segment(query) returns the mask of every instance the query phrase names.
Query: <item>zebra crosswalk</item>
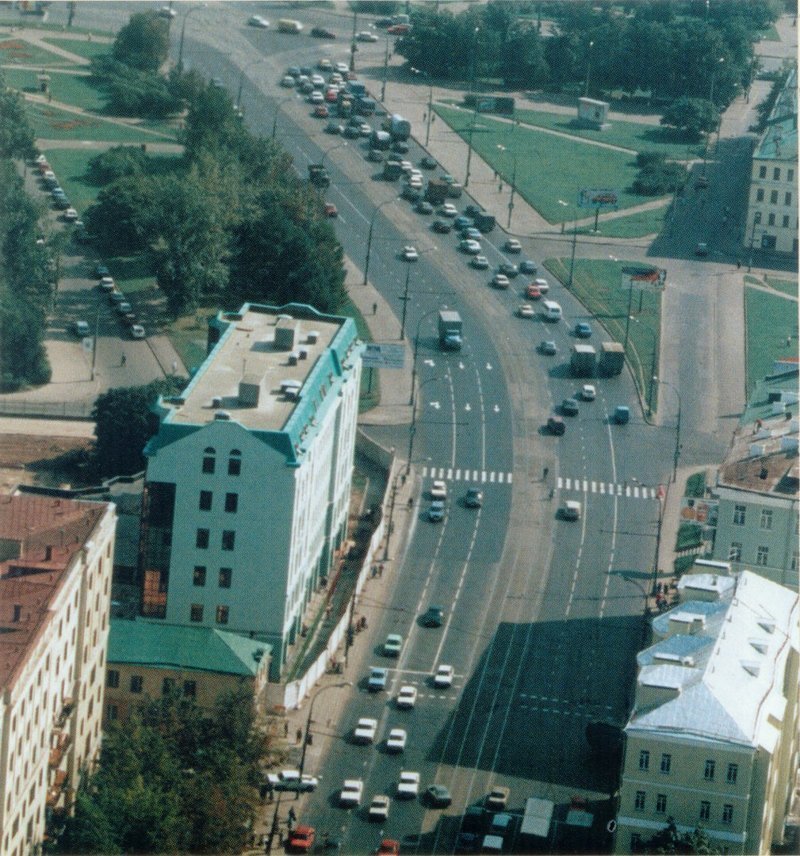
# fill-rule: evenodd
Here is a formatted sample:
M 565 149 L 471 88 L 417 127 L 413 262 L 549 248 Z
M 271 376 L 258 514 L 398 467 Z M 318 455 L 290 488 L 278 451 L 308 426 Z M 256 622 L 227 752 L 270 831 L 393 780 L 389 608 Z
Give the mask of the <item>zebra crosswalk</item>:
M 439 479 L 449 481 L 458 481 L 481 483 L 511 484 L 514 475 L 510 472 L 479 470 L 475 469 L 440 467 L 432 467 L 424 466 L 422 473 L 423 478 Z
M 558 477 L 557 482 L 557 489 L 562 490 L 573 491 L 621 497 L 645 499 L 656 499 L 658 495 L 658 488 L 640 485 L 636 483 L 618 483 L 581 479 L 566 478 Z

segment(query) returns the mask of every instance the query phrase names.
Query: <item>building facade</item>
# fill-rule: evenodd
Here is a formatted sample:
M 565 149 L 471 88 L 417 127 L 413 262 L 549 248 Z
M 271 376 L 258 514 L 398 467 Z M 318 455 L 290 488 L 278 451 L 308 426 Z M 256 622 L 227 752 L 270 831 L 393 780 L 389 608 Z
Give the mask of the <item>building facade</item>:
M 653 620 L 654 644 L 639 654 L 635 706 L 625 730 L 626 741 L 615 850 L 619 853 L 634 852 L 674 819 L 680 833 L 690 833 L 700 826 L 721 852 L 749 854 L 769 853 L 773 842 L 781 842 L 798 759 L 798 595 L 747 570 L 735 580 L 700 574 L 680 591 L 687 600 Z
M 40 851 L 46 832 L 55 829 L 70 807 L 82 774 L 91 770 L 99 756 L 115 528 L 114 507 L 108 504 L 23 495 L 3 497 L 0 503 L 0 678 L 2 689 L 0 708 L 0 851 L 6 856 L 19 856 Z
M 324 315 L 307 306 L 264 307 L 247 304 L 238 313 L 221 313 L 210 326 L 208 356 L 180 397 L 158 402 L 159 431 L 148 445 L 141 546 L 142 614 L 174 624 L 212 627 L 250 635 L 272 645 L 271 679 L 278 679 L 290 648 L 302 631 L 304 611 L 314 590 L 323 584 L 345 534 L 349 507 L 358 410 L 361 348 L 352 319 Z
M 777 100 L 764 131 L 753 152 L 746 230 L 744 236 L 745 247 L 750 250 L 754 248 L 798 255 L 797 104 L 797 76 L 795 67 L 791 72 L 785 86 Z

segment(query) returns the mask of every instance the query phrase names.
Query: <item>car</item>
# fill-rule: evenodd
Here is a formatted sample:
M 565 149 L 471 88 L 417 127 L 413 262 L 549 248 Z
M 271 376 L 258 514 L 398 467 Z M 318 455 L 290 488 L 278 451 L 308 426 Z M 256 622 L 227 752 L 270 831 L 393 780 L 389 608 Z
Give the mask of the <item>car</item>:
M 72 327 L 74 332 L 77 336 L 82 338 L 88 336 L 90 333 L 90 328 L 88 322 L 82 320 L 78 320 L 73 323 Z
M 280 86 L 286 88 L 293 88 L 296 86 L 296 82 L 295 78 L 289 75 L 284 75 L 280 82 Z
M 409 178 L 417 178 L 423 180 L 422 174 L 420 170 L 413 167 L 413 164 L 411 168 L 408 172 L 409 174 Z
M 329 112 L 328 107 L 324 104 L 317 104 L 314 109 L 313 113 L 314 117 L 319 118 L 329 118 Z
M 566 426 L 562 418 L 558 416 L 550 416 L 547 421 L 547 428 L 550 433 L 556 436 L 560 436 L 565 434 Z
M 630 407 L 620 405 L 615 408 L 614 415 L 614 421 L 618 424 L 627 424 L 630 419 Z
M 490 284 L 495 288 L 500 289 L 508 289 L 510 285 L 510 279 L 505 275 L 500 273 L 496 273 L 493 277 Z
M 325 92 L 324 97 L 326 102 L 330 104 L 335 104 L 338 102 L 339 94 L 337 87 L 329 87 Z
M 109 300 L 112 305 L 116 305 L 125 301 L 125 298 L 123 293 L 114 289 L 113 291 L 109 292 Z
M 520 253 L 522 248 L 520 243 L 517 239 L 513 238 L 508 238 L 505 243 L 505 250 L 510 253 Z
M 479 241 L 482 236 L 481 232 L 475 227 L 467 227 L 461 231 L 461 237 L 464 239 L 469 239 Z
M 335 71 L 340 75 L 347 75 L 349 71 L 349 66 L 346 62 L 340 61 L 335 63 Z
M 324 71 L 329 71 L 334 67 L 330 59 L 325 57 L 323 57 L 318 60 L 317 64 L 317 68 Z
M 703 242 L 696 243 L 695 251 L 695 255 L 699 257 L 704 257 L 708 255 L 708 247 L 707 243 Z
M 383 652 L 385 656 L 394 657 L 399 657 L 403 644 L 403 637 L 398 634 L 389 634 L 387 637 L 383 647 Z
M 331 119 L 326 125 L 324 129 L 325 133 L 332 134 L 341 134 L 348 129 L 345 129 L 341 126 L 336 119 Z
M 563 399 L 561 406 L 561 414 L 568 416 L 577 416 L 579 412 L 579 405 L 577 399 L 571 397 Z
M 401 198 L 414 202 L 421 198 L 422 195 L 420 190 L 405 184 L 401 192 Z
M 94 268 L 94 273 L 96 277 L 101 278 L 108 277 L 110 273 L 109 269 L 105 265 L 101 263 L 97 263 Z
M 444 220 L 437 219 L 433 221 L 432 226 L 433 231 L 442 234 L 448 234 L 452 228 L 450 223 Z
M 382 795 L 376 795 L 373 798 L 368 810 L 368 819 L 372 821 L 387 820 L 389 815 L 390 801 L 389 797 Z
M 580 519 L 581 515 L 582 507 L 580 502 L 572 500 L 566 500 L 559 510 L 559 516 L 564 520 L 576 521 Z
M 475 255 L 470 261 L 470 266 L 476 269 L 483 270 L 488 269 L 489 263 L 487 257 L 483 255 Z
M 434 500 L 431 504 L 428 510 L 428 519 L 432 522 L 440 522 L 444 519 L 446 508 L 445 502 L 441 500 Z
M 419 792 L 420 776 L 419 772 L 409 771 L 400 771 L 399 780 L 396 793 L 397 798 L 413 799 L 417 797 Z
M 118 314 L 123 318 L 127 320 L 131 323 L 135 321 L 135 314 L 131 306 L 128 302 L 124 301 L 117 304 L 115 308 Z
M 594 401 L 596 398 L 596 390 L 595 385 L 587 384 L 582 386 L 581 393 L 581 398 L 585 401 Z
M 415 707 L 417 696 L 417 689 L 411 685 L 405 685 L 400 687 L 396 700 L 396 706 L 400 709 L 412 709 Z
M 269 773 L 267 776 L 267 783 L 274 791 L 301 792 L 312 792 L 318 787 L 318 780 L 316 777 L 306 774 L 301 775 L 299 770 L 284 770 L 277 773 Z
M 393 839 L 383 839 L 380 844 L 377 851 L 378 856 L 399 856 L 400 852 L 400 842 Z
M 410 24 L 400 23 L 391 25 L 387 28 L 386 32 L 391 35 L 403 35 L 407 34 L 410 30 Z
M 467 254 L 474 255 L 480 254 L 482 249 L 480 244 L 477 240 L 471 239 L 464 239 L 460 241 L 459 247 L 461 251 Z
M 269 28 L 270 24 L 268 20 L 259 15 L 253 15 L 248 19 L 247 24 L 252 27 L 265 29 Z
M 333 71 L 329 77 L 329 84 L 334 85 L 340 88 L 344 85 L 344 79 L 341 73 L 337 71 Z M 357 117 L 353 117 L 354 119 Z
M 417 213 L 425 215 L 431 215 L 433 212 L 433 207 L 431 203 L 423 199 L 418 201 L 415 205 L 415 209 Z
M 519 267 L 521 273 L 536 275 L 538 268 L 534 260 L 527 259 L 520 262 Z
M 532 305 L 528 303 L 523 303 L 517 308 L 517 313 L 519 317 L 527 318 L 531 318 L 535 316 L 535 311 Z
M 403 140 L 395 140 L 391 146 L 392 151 L 399 154 L 405 154 L 409 152 L 410 146 L 408 142 Z
M 547 340 L 540 343 L 539 348 L 540 354 L 552 356 L 557 354 L 557 346 L 555 342 L 551 340 Z
M 444 203 L 440 208 L 438 213 L 442 216 L 449 218 L 454 218 L 458 216 L 458 212 L 456 207 L 451 203 Z
M 376 28 L 380 28 L 385 29 L 392 25 L 393 22 L 391 17 L 384 16 L 382 17 L 376 18 L 373 24 Z
M 705 189 L 709 187 L 709 180 L 706 175 L 702 175 L 697 178 L 695 185 L 696 189 Z
M 413 246 L 407 245 L 402 249 L 401 255 L 403 260 L 409 262 L 417 261 L 419 257 L 417 251 Z
M 426 798 L 429 804 L 434 807 L 446 807 L 451 804 L 452 798 L 448 788 L 446 786 L 438 784 L 432 784 L 425 790 Z
M 130 329 L 130 333 L 133 339 L 144 339 L 146 335 L 144 327 L 138 324 L 132 324 L 129 329 Z
M 373 43 L 378 41 L 378 36 L 370 31 L 360 31 L 356 36 L 357 41 Z
M 575 324 L 574 331 L 574 335 L 578 338 L 590 338 L 592 334 L 592 330 L 591 325 L 587 322 L 579 322 Z
M 452 686 L 454 674 L 454 668 L 450 665 L 440 664 L 433 676 L 433 685 L 437 688 L 447 688 Z
M 421 624 L 426 627 L 433 628 L 441 627 L 444 622 L 444 609 L 438 606 L 430 606 L 421 618 Z
M 437 161 L 429 155 L 425 155 L 420 161 L 420 165 L 423 169 L 430 170 L 436 169 L 438 165 Z
M 385 690 L 388 679 L 388 670 L 380 667 L 372 667 L 369 676 L 367 686 L 368 691 L 375 692 Z
M 434 480 L 430 489 L 430 497 L 434 500 L 445 500 L 447 497 L 447 485 L 445 481 L 441 480 Z
M 77 221 L 79 216 L 77 210 L 71 207 L 65 210 L 63 216 L 64 220 L 68 222 L 73 222 Z
M 341 126 L 337 126 L 340 130 L 344 137 L 351 139 L 359 138 L 360 134 L 358 127 L 347 125 L 341 131 Z
M 334 39 L 336 38 L 336 34 L 329 30 L 325 28 L 321 27 L 313 27 L 310 32 L 310 36 L 317 38 Z
M 517 266 L 511 263 L 507 262 L 502 262 L 498 267 L 498 272 L 503 274 L 510 278 L 515 278 L 519 275 L 519 270 Z
M 54 207 L 59 210 L 65 211 L 71 207 L 70 201 L 65 197 L 59 197 L 54 200 Z
M 423 185 L 423 179 L 419 176 L 411 175 L 408 179 L 408 186 L 414 189 L 421 190 Z
M 159 8 L 158 13 L 159 17 L 170 19 L 176 18 L 176 11 L 169 6 L 163 6 Z
M 377 731 L 378 723 L 376 719 L 368 718 L 360 718 L 353 732 L 353 742 L 360 744 L 369 744 L 373 742 Z
M 360 122 L 358 126 L 359 134 L 362 137 L 369 137 L 372 133 L 372 127 L 366 122 Z
M 483 503 L 483 492 L 478 488 L 472 487 L 467 490 L 464 503 L 467 508 L 480 508 Z
M 338 210 L 335 204 L 328 202 L 324 203 L 324 216 L 334 218 L 338 216 Z
M 534 278 L 533 284 L 538 287 L 542 295 L 546 295 L 549 291 L 550 287 L 546 279 L 540 277 Z
M 287 844 L 287 848 L 289 852 L 309 853 L 313 849 L 315 838 L 315 828 L 307 825 L 299 825 L 290 831 Z
M 310 93 L 308 100 L 311 104 L 318 105 L 323 105 L 324 101 L 324 96 L 319 90 L 315 90 Z
M 407 740 L 407 733 L 404 729 L 398 728 L 392 728 L 386 741 L 386 750 L 389 752 L 399 753 L 404 751 Z
M 542 294 L 538 286 L 530 282 L 526 288 L 525 294 L 528 298 L 532 300 L 537 300 L 542 298 Z
M 354 807 L 360 805 L 363 794 L 363 780 L 344 780 L 342 788 L 339 797 L 339 802 L 341 806 L 348 807 Z
M 454 224 L 455 228 L 461 230 L 470 227 L 474 226 L 474 220 L 466 215 L 459 215 L 454 219 Z
M 484 805 L 487 810 L 495 812 L 500 811 L 504 811 L 506 807 L 510 793 L 510 788 L 505 786 L 494 786 L 487 795 L 484 800 Z
M 315 89 L 316 88 L 322 89 L 325 85 L 325 80 L 323 76 L 317 73 L 312 73 L 310 79 L 310 80 Z

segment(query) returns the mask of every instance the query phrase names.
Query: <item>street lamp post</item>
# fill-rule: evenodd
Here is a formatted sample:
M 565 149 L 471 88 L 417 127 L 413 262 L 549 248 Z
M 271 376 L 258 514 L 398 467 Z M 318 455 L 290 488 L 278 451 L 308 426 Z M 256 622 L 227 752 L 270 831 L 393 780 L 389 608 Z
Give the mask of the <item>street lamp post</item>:
M 406 262 L 407 266 L 403 297 L 401 298 L 403 305 L 401 316 L 400 341 L 402 341 L 405 337 L 405 326 L 407 314 L 407 307 L 409 299 L 409 292 L 411 265 L 411 262 Z M 437 248 L 434 246 L 422 251 L 418 251 L 418 255 L 433 251 Z
M 306 756 L 306 751 L 309 740 L 310 729 L 312 721 L 312 717 L 315 701 L 321 694 L 327 690 L 353 686 L 352 682 L 348 681 L 326 686 L 319 689 L 314 695 L 310 703 L 303 741 L 299 771 L 300 780 L 303 774 Z
M 274 141 L 276 135 L 278 118 L 280 113 L 281 106 L 295 99 L 299 96 L 294 95 L 283 99 L 279 101 L 276 107 L 272 125 L 271 136 Z
M 248 64 L 241 70 L 236 99 L 236 105 L 241 113 L 241 102 L 244 80 L 245 74 L 249 69 L 265 60 L 265 57 L 261 57 Z
M 577 209 L 575 208 L 573 212 L 574 213 L 573 222 L 573 231 L 571 251 L 570 269 L 569 270 L 568 289 L 572 289 L 573 283 L 575 258 L 576 256 L 577 230 Z M 558 203 L 568 208 L 569 203 L 559 199 Z
M 378 213 L 382 207 L 396 200 L 392 198 L 381 203 L 376 207 L 371 217 L 368 232 L 366 255 L 364 270 L 363 285 L 367 286 L 372 241 L 374 224 Z
M 426 118 L 426 131 L 425 146 L 428 147 L 430 136 L 430 131 L 432 116 L 432 94 L 433 82 L 430 74 L 422 70 L 412 67 L 410 67 L 411 72 L 419 76 L 425 77 L 428 81 L 429 87 Z
M 407 477 L 410 473 L 413 451 L 413 447 L 416 430 L 416 404 L 419 396 L 414 396 L 411 406 L 412 412 L 412 418 L 409 435 L 408 456 L 405 473 Z M 419 387 L 419 393 L 421 393 L 424 387 L 433 382 L 442 380 L 439 376 L 425 380 Z
M 337 150 L 348 146 L 348 142 L 345 141 L 328 149 L 324 152 L 322 157 L 320 161 L 320 167 L 324 167 L 325 160 L 329 154 Z
M 585 85 L 584 97 L 588 97 L 590 77 L 591 61 L 591 52 L 594 42 L 590 41 L 588 45 L 587 56 L 587 69 Z
M 477 47 L 478 41 L 477 36 L 481 27 L 474 27 L 475 42 L 472 57 L 472 71 L 470 83 L 470 91 L 474 99 L 472 119 L 470 123 L 468 142 L 468 151 L 465 175 L 464 188 L 468 187 L 469 183 L 474 128 L 477 114 L 477 99 L 475 96 L 475 82 L 477 70 Z
M 513 154 L 512 173 L 511 177 L 510 198 L 508 205 L 508 210 L 507 229 L 511 228 L 512 219 L 514 204 L 514 200 L 516 189 L 517 157 L 516 150 Z M 505 153 L 507 150 L 505 145 L 499 144 L 496 147 Z M 513 128 L 517 128 L 516 124 Z
M 441 310 L 438 307 L 423 314 L 417 323 L 414 340 L 414 345 L 412 363 L 411 386 L 411 390 L 409 402 L 410 406 L 414 404 L 414 395 L 416 375 L 420 331 L 422 322 L 427 318 Z M 446 309 L 448 307 L 444 306 L 440 308 Z
M 748 272 L 751 272 L 752 268 L 754 249 L 754 245 L 756 225 L 760 225 L 755 214 L 759 212 L 754 212 L 754 218 L 749 245 Z
M 676 427 L 676 436 L 673 460 L 673 467 L 672 482 L 675 483 L 677 476 L 677 469 L 681 447 L 680 440 L 682 409 L 682 401 L 681 396 L 677 388 L 672 384 L 661 379 L 656 376 L 652 376 L 654 381 L 670 388 L 676 395 L 678 405 Z
M 385 54 L 384 58 L 383 75 L 381 90 L 381 102 L 385 103 L 385 97 L 388 71 L 389 51 L 389 34 L 387 31 L 386 35 Z
M 202 3 L 195 6 L 190 7 L 184 14 L 179 43 L 179 50 L 177 64 L 178 70 L 181 71 L 183 67 L 183 54 L 186 26 L 189 15 L 195 10 L 205 8 L 206 4 Z

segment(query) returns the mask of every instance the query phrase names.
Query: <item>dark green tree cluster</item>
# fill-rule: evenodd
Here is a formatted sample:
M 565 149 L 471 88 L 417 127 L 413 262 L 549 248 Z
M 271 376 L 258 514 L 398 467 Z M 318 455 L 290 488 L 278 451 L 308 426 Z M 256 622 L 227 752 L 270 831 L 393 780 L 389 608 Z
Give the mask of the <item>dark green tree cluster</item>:
M 720 114 L 716 107 L 708 100 L 682 97 L 672 102 L 664 111 L 659 124 L 676 129 L 688 141 L 695 141 L 699 139 L 705 134 L 709 134 L 716 128 L 720 118 Z
M 221 695 L 212 711 L 202 711 L 192 700 L 173 693 L 145 704 L 127 724 L 112 723 L 105 733 L 99 769 L 78 792 L 74 816 L 67 821 L 63 834 L 51 848 L 51 852 L 84 854 L 169 853 L 225 854 L 242 852 L 246 845 L 257 798 L 259 745 L 253 733 L 252 700 L 246 687 Z
M 679 190 L 685 184 L 687 177 L 686 167 L 680 163 L 667 160 L 663 154 L 652 152 L 642 152 L 637 157 L 637 164 L 639 171 L 631 188 L 634 193 L 646 196 L 659 196 Z
M 692 832 L 679 833 L 674 818 L 669 817 L 665 828 L 656 833 L 652 838 L 642 843 L 635 853 L 646 854 L 679 854 L 687 856 L 718 856 L 722 851 L 711 842 L 705 830 L 700 827 L 695 828 Z

